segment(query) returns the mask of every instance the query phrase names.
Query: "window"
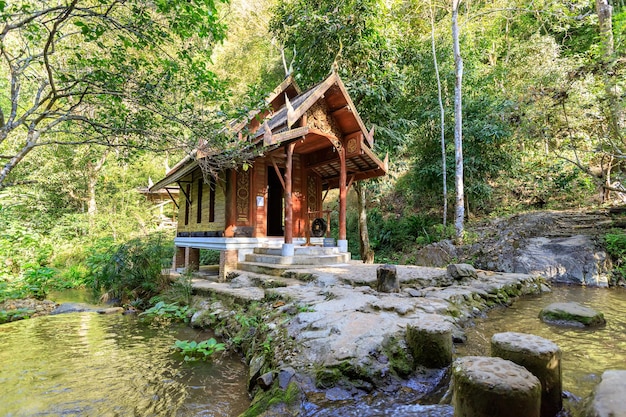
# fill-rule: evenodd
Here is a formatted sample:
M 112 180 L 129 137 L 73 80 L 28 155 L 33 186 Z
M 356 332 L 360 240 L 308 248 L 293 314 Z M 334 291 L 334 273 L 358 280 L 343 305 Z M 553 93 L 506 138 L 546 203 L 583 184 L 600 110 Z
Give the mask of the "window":
M 189 199 L 191 188 L 190 184 L 186 184 L 185 201 L 185 213 L 184 224 L 188 226 L 189 221 L 190 203 L 190 199 Z
M 197 223 L 201 223 L 202 221 L 202 199 L 203 183 L 203 179 L 199 179 L 197 183 Z
M 215 220 L 215 199 L 216 184 L 215 179 L 211 176 L 210 182 L 209 209 L 209 222 L 214 222 Z

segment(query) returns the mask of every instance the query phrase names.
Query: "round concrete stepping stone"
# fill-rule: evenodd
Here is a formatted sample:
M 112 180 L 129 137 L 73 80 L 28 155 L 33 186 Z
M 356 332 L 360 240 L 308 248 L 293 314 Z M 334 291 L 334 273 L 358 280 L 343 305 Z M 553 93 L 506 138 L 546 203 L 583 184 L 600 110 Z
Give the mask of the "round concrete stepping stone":
M 626 416 L 626 401 L 624 401 L 626 390 L 626 370 L 607 370 L 602 375 L 602 379 L 594 391 L 593 401 L 591 402 L 590 407 L 586 415 L 592 417 L 622 417 Z
M 452 365 L 453 387 L 453 403 L 456 417 L 540 417 L 541 382 L 528 370 L 510 361 L 501 358 L 469 356 L 457 359 Z
M 540 311 L 539 316 L 542 321 L 552 324 L 574 325 L 590 327 L 604 325 L 606 321 L 603 314 L 591 308 L 587 307 L 575 302 L 566 302 L 562 303 L 552 303 Z
M 441 316 L 437 315 L 430 315 L 411 322 L 407 327 L 406 334 L 406 342 L 413 356 L 415 363 L 430 368 L 442 368 L 448 366 L 452 361 L 452 350 L 453 348 L 452 335 L 453 326 Z
M 513 332 L 496 333 L 491 340 L 491 355 L 509 360 L 527 369 L 540 380 L 542 388 L 541 403 L 541 417 L 553 417 L 562 409 L 561 350 L 557 345 L 549 340 L 535 335 Z

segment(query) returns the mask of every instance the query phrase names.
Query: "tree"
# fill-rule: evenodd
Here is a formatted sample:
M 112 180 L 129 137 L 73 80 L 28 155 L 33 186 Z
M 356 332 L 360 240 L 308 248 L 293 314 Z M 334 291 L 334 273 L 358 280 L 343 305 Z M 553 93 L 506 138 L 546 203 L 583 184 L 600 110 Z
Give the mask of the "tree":
M 442 98 L 442 88 L 436 51 L 435 34 L 435 14 L 433 4 L 431 0 L 430 5 L 431 40 L 431 45 L 433 60 L 433 64 L 437 82 L 437 91 L 438 103 L 440 111 L 441 147 L 442 163 L 442 183 L 443 205 L 442 223 L 445 229 L 447 222 L 448 195 L 447 190 L 447 175 L 446 156 L 445 133 L 445 110 Z
M 454 116 L 455 124 L 454 132 L 455 154 L 455 191 L 456 195 L 455 206 L 455 222 L 456 240 L 462 242 L 464 235 L 464 220 L 465 212 L 463 167 L 462 132 L 462 91 L 463 61 L 460 52 L 458 17 L 458 10 L 461 0 L 452 0 L 452 31 L 455 72 Z
M 54 144 L 74 145 L 91 144 L 120 147 L 158 149 L 183 146 L 187 141 L 209 136 L 208 132 L 214 129 L 215 99 L 220 97 L 223 87 L 207 67 L 211 45 L 223 38 L 225 29 L 218 19 L 215 0 L 99 0 L 75 0 L 60 2 L 27 0 L 13 3 L 0 2 L 0 75 L 8 80 L 8 88 L 0 92 L 0 158 L 6 161 L 0 170 L 0 189 L 21 180 L 8 177 L 29 153 L 38 147 Z

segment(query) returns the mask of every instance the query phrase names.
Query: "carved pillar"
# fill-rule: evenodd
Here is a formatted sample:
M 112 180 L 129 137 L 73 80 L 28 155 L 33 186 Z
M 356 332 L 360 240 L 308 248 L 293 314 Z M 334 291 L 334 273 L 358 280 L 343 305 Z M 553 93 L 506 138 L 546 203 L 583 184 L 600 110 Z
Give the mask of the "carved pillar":
M 234 237 L 234 233 L 236 222 L 237 214 L 236 197 L 235 193 L 236 185 L 236 174 L 235 170 L 231 169 L 226 171 L 226 178 L 225 197 L 226 201 L 225 210 L 225 224 L 224 237 Z
M 339 221 L 338 242 L 338 246 L 341 252 L 347 252 L 346 216 L 347 208 L 347 179 L 346 156 L 345 149 L 342 145 L 338 150 L 340 162 L 339 191 Z
M 295 143 L 292 143 L 286 146 L 286 159 L 284 192 L 285 200 L 285 218 L 284 243 L 282 253 L 283 256 L 294 256 L 293 235 L 293 205 L 292 198 L 293 176 L 293 152 L 295 147 Z

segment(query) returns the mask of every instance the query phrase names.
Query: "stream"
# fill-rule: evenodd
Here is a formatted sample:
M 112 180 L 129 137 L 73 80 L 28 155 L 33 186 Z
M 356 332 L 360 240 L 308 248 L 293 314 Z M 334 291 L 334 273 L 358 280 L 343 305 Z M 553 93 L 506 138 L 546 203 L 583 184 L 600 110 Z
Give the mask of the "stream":
M 477 319 L 474 326 L 466 327 L 467 343 L 456 346 L 457 356 L 479 355 L 490 356 L 490 340 L 493 334 L 500 332 L 511 331 L 534 334 L 552 340 L 562 349 L 562 371 L 563 389 L 577 397 L 583 398 L 589 395 L 600 380 L 603 371 L 610 369 L 626 369 L 626 290 L 621 288 L 610 289 L 560 286 L 554 286 L 552 292 L 546 294 L 521 298 L 508 308 L 498 308 L 489 312 L 486 319 Z M 540 310 L 551 303 L 573 301 L 604 313 L 607 323 L 605 327 L 590 329 L 574 327 L 561 327 L 544 323 L 538 317 Z
M 212 361 L 186 363 L 171 348 L 175 340 L 205 340 L 213 335 L 181 325 L 154 327 L 140 323 L 134 316 L 73 313 L 19 321 L 0 325 L 0 416 L 181 416 L 234 417 L 245 411 L 250 403 L 246 388 L 248 371 L 238 356 L 218 353 Z M 550 339 L 559 345 L 562 353 L 563 390 L 572 394 L 566 404 L 574 404 L 573 398 L 583 398 L 590 394 L 599 381 L 603 371 L 609 369 L 626 369 L 626 290 L 558 286 L 548 294 L 521 298 L 508 308 L 496 308 L 466 328 L 467 342 L 456 346 L 456 356 L 490 355 L 490 338 L 495 333 L 507 331 L 530 333 Z M 345 406 L 335 402 L 304 405 L 303 415 L 320 417 L 327 416 L 452 416 L 452 407 L 401 402 L 391 402 L 383 396 Z M 548 325 L 538 319 L 539 311 L 551 302 L 574 301 L 603 312 L 607 321 L 606 327 L 589 329 Z
M 234 417 L 246 410 L 250 401 L 246 390 L 247 369 L 237 355 L 217 353 L 212 360 L 186 363 L 172 348 L 175 340 L 204 340 L 212 337 L 211 333 L 195 330 L 183 325 L 154 327 L 138 322 L 137 317 L 122 315 L 100 315 L 96 313 L 70 313 L 13 322 L 0 326 L 0 416 L 177 416 Z

